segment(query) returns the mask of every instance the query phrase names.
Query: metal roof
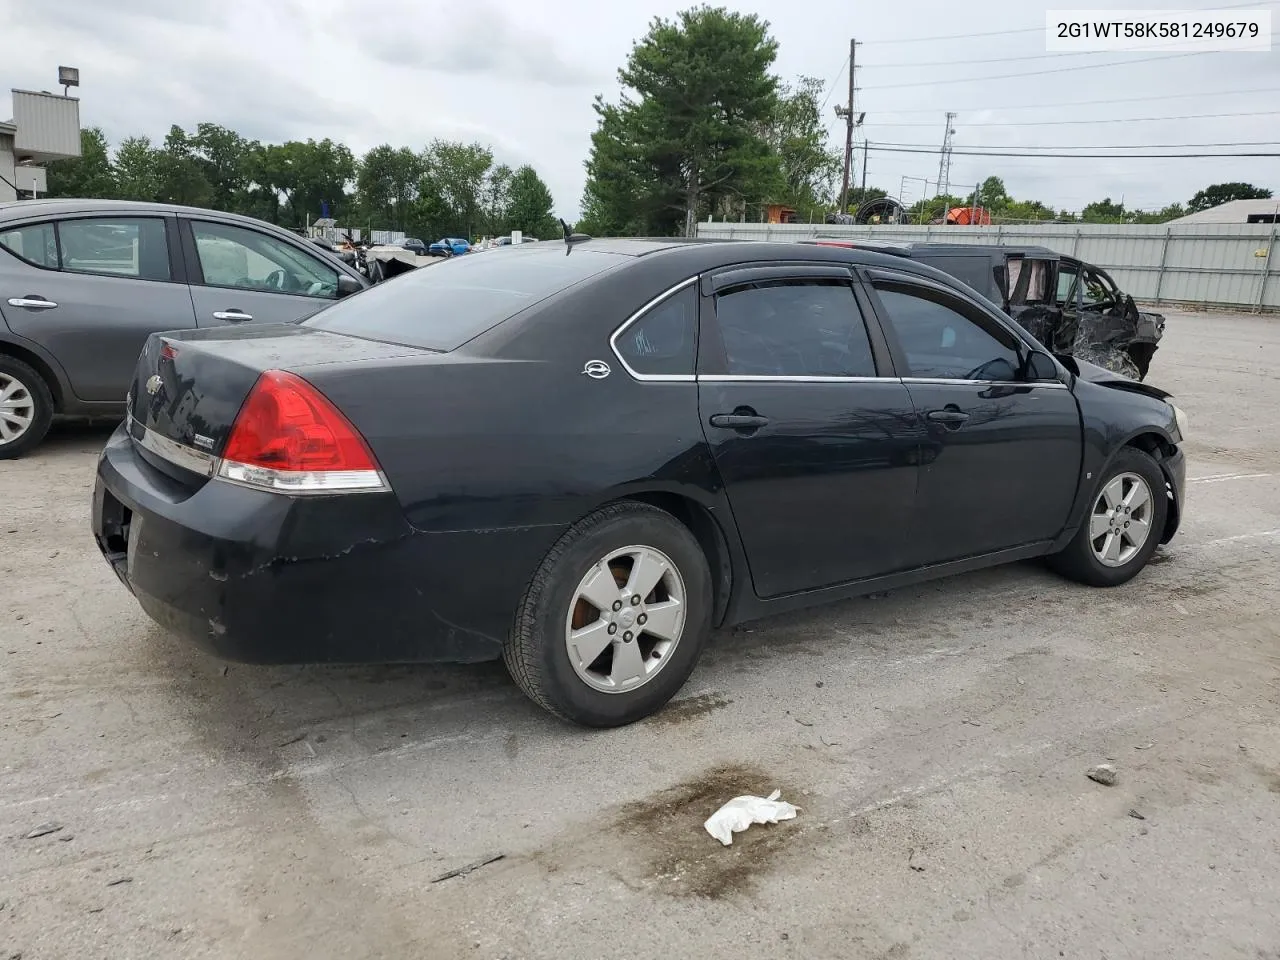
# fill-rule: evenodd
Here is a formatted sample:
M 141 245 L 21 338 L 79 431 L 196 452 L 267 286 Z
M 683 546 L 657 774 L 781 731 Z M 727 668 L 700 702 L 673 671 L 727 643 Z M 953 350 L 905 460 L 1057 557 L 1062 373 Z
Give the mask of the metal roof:
M 1228 223 L 1247 223 L 1249 215 L 1274 215 L 1280 212 L 1280 199 L 1241 199 L 1230 201 L 1201 211 L 1168 221 L 1168 224 Z

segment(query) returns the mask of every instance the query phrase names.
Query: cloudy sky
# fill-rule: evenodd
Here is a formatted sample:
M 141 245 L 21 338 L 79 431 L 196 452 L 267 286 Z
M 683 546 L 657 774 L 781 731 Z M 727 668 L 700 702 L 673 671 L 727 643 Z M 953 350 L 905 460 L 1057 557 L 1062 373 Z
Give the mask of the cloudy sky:
M 508 164 L 532 163 L 551 187 L 560 216 L 577 218 L 596 93 L 617 97 L 616 71 L 654 15 L 668 16 L 694 4 L 667 0 L 403 0 L 397 3 L 344 0 L 69 0 L 41 3 L 0 0 L 4 31 L 0 86 L 53 90 L 59 63 L 81 68 L 81 122 L 102 127 L 113 142 L 132 133 L 161 139 L 171 124 L 220 123 L 263 141 L 326 136 L 346 142 L 357 154 L 380 142 L 420 147 L 434 137 L 483 141 Z M 818 76 L 834 90 L 826 109 L 834 143 L 841 132 L 830 108 L 846 95 L 848 38 L 858 38 L 858 109 L 866 112 L 865 135 L 871 143 L 938 146 L 947 110 L 957 111 L 955 147 L 1053 147 L 1280 141 L 1280 47 L 1271 53 L 1163 54 L 1046 54 L 1045 11 L 1070 5 L 1029 0 L 896 0 L 740 0 L 728 6 L 767 18 L 781 47 L 775 71 L 782 77 Z M 1146 210 L 1186 199 L 1207 183 L 1240 179 L 1280 190 L 1280 159 L 1089 159 L 955 157 L 950 182 L 968 186 L 994 173 L 1003 177 L 1011 195 L 1073 209 L 1106 196 Z M 925 185 L 905 178 L 938 178 L 937 154 L 871 152 L 866 182 L 913 201 Z M 1159 4 L 1094 0 L 1093 8 L 1212 7 L 1206 0 Z M 1280 32 L 1280 0 L 1247 6 L 1270 11 Z

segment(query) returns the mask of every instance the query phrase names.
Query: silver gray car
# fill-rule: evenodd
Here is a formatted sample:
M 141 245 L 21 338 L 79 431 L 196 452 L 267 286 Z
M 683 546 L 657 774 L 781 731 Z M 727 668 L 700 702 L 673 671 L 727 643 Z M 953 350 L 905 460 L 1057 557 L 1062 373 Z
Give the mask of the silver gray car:
M 357 270 L 303 238 L 278 227 L 242 216 L 182 206 L 122 201 L 54 199 L 0 203 L 0 459 L 19 457 L 41 443 L 54 417 L 123 417 L 131 376 L 145 339 L 154 332 L 238 323 L 287 322 L 309 316 L 335 300 L 366 288 L 370 283 Z

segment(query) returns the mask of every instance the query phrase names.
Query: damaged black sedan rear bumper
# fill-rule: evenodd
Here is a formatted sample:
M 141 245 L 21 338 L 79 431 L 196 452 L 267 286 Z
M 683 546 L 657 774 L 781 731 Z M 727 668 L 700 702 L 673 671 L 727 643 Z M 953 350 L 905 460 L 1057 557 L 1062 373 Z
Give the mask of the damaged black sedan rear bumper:
M 410 526 L 393 494 L 293 498 L 214 480 L 192 490 L 156 470 L 140 455 L 122 426 L 109 440 L 99 460 L 93 499 L 92 531 L 106 560 L 153 620 L 221 658 L 250 663 L 476 662 L 498 658 L 512 611 L 495 611 L 481 594 L 503 580 L 488 551 L 502 549 L 501 530 L 479 543 L 473 533 L 423 533 Z M 486 549 L 490 577 L 477 579 L 487 562 L 477 548 Z

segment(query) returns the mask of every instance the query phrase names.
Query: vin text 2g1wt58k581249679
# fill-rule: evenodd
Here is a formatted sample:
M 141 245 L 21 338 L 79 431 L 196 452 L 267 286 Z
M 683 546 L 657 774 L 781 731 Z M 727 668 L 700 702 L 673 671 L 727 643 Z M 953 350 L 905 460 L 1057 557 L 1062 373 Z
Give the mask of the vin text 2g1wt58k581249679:
M 911 260 L 870 251 L 789 244 L 572 238 L 408 272 L 297 323 L 152 335 L 136 367 L 127 422 L 111 437 L 99 460 L 91 524 L 103 554 L 153 619 L 219 655 L 248 662 L 505 661 L 522 690 L 553 713 L 593 727 L 626 724 L 658 710 L 684 683 L 716 626 L 1018 559 L 1042 556 L 1066 576 L 1101 587 L 1126 583 L 1177 530 L 1183 507 L 1185 418 L 1161 390 L 1080 362 L 1071 372 L 994 306 L 943 272 Z

